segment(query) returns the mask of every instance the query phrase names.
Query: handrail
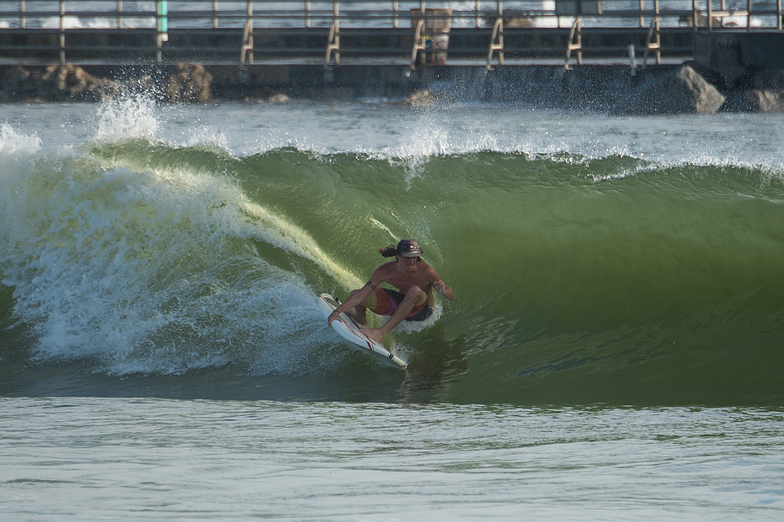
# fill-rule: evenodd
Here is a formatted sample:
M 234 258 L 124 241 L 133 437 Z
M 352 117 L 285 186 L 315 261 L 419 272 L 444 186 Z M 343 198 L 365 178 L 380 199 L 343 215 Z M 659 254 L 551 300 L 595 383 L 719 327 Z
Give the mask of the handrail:
M 175 47 L 168 39 L 169 34 L 189 30 L 240 31 L 236 49 L 253 61 L 254 35 L 295 32 L 329 33 L 329 42 L 324 42 L 327 65 L 333 56 L 336 66 L 340 61 L 340 35 L 358 31 L 392 30 L 415 39 L 418 23 L 410 14 L 412 9 L 421 11 L 430 21 L 448 18 L 451 22 L 453 35 L 476 33 L 491 38 L 489 47 L 485 44 L 483 52 L 489 69 L 494 51 L 498 53 L 500 66 L 504 63 L 504 36 L 536 31 L 545 32 L 569 31 L 579 20 L 579 33 L 586 34 L 592 30 L 626 31 L 638 28 L 644 32 L 655 26 L 656 42 L 661 32 L 674 30 L 717 31 L 744 29 L 748 31 L 781 31 L 784 19 L 783 0 L 776 0 L 774 8 L 769 0 L 672 0 L 663 5 L 657 0 L 640 0 L 635 8 L 635 0 L 556 0 L 551 5 L 538 0 L 427 1 L 369 0 L 252 0 L 226 2 L 222 0 L 193 0 L 186 2 L 127 0 L 112 2 L 105 0 L 83 0 L 79 3 L 60 0 L 19 0 L 16 10 L 8 9 L 9 1 L 0 13 L 0 33 L 57 34 L 60 40 L 53 46 L 31 44 L 27 49 L 51 49 L 59 52 L 60 63 L 64 63 L 69 52 L 74 50 L 71 36 L 77 32 L 121 31 L 125 34 L 135 31 L 153 31 L 156 37 L 149 49 L 155 51 L 156 61 L 161 62 L 165 53 Z M 7 45 L 1 41 L 0 52 L 21 52 L 26 46 Z M 599 6 L 588 14 L 578 12 L 587 5 Z M 437 9 L 452 9 L 448 15 L 440 14 Z M 111 45 L 96 50 L 116 51 Z M 660 46 L 656 51 L 658 55 L 668 50 Z
M 674 0 L 667 5 L 679 3 L 680 7 L 653 8 L 654 1 L 641 2 L 638 9 L 629 9 L 630 0 L 556 0 L 554 8 L 544 8 L 543 0 L 498 0 L 491 2 L 464 2 L 465 5 L 498 4 L 495 8 L 456 9 L 451 1 L 394 1 L 342 0 L 338 1 L 272 0 L 254 0 L 246 3 L 253 5 L 252 18 L 256 21 L 290 21 L 290 27 L 312 28 L 314 22 L 324 22 L 328 27 L 337 17 L 344 26 L 348 22 L 366 26 L 368 22 L 389 22 L 382 27 L 398 27 L 395 22 L 408 17 L 408 8 L 424 6 L 428 9 L 451 8 L 450 18 L 457 27 L 477 26 L 491 29 L 500 12 L 505 19 L 527 17 L 541 22 L 561 20 L 569 28 L 575 16 L 559 14 L 557 5 L 577 2 L 602 4 L 603 8 L 599 14 L 581 15 L 583 27 L 619 27 L 618 22 L 655 16 L 676 21 L 681 17 L 696 14 L 697 19 L 706 18 L 708 28 L 721 28 L 716 19 L 738 17 L 760 22 L 754 27 L 767 27 L 781 30 L 782 0 L 777 0 L 777 8 L 769 8 L 770 2 L 763 0 L 747 0 L 744 8 L 726 8 L 726 0 Z M 3 28 L 43 28 L 29 26 L 29 21 L 62 17 L 71 18 L 97 18 L 107 20 L 115 19 L 115 28 L 123 28 L 126 20 L 152 20 L 156 15 L 156 10 L 150 10 L 151 0 L 127 0 L 112 3 L 114 8 L 96 9 L 93 4 L 110 4 L 105 0 L 83 0 L 78 3 L 61 0 L 27 0 L 18 2 L 18 10 L 0 10 L 0 20 Z M 173 23 L 198 20 L 216 29 L 222 21 L 244 20 L 249 16 L 246 8 L 222 8 L 225 3 L 235 6 L 246 2 L 225 2 L 213 0 L 192 0 L 176 3 L 176 9 L 171 2 L 154 2 L 158 4 L 168 4 L 168 22 L 174 28 Z M 341 5 L 340 14 L 335 14 L 334 4 Z M 648 26 L 648 21 L 635 24 L 639 27 Z M 461 20 L 473 23 L 460 25 Z M 429 15 L 435 19 L 442 16 Z

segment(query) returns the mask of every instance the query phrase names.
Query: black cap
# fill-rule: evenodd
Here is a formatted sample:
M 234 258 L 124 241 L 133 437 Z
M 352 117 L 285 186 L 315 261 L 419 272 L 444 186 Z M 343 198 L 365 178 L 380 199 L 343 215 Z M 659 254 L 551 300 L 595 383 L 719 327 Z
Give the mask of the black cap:
M 404 239 L 399 242 L 397 246 L 397 252 L 404 257 L 419 257 L 422 255 L 423 251 L 415 241 L 411 239 Z

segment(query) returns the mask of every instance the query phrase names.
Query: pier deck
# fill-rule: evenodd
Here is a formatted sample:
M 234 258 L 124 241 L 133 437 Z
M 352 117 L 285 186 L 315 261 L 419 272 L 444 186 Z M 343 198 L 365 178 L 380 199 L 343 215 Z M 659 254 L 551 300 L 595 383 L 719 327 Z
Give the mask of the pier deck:
M 782 34 L 783 0 L 547 0 L 436 2 L 374 1 L 312 1 L 292 0 L 229 2 L 194 0 L 187 2 L 126 0 L 117 2 L 90 0 L 77 3 L 47 0 L 30 0 L 0 4 L 0 62 L 20 64 L 163 64 L 187 61 L 211 64 L 322 64 L 326 66 L 409 63 L 410 67 L 483 63 L 488 69 L 508 63 L 542 65 L 560 61 L 565 66 L 587 63 L 668 63 L 697 59 L 706 46 L 696 42 L 729 32 L 762 35 L 766 38 Z
M 78 3 L 50 0 L 0 1 L 0 5 L 0 78 L 14 66 L 80 65 L 103 77 L 122 79 L 141 74 L 169 76 L 181 62 L 204 64 L 214 79 L 214 93 L 223 98 L 266 95 L 273 92 L 320 93 L 345 93 L 350 97 L 400 95 L 434 82 L 454 86 L 453 91 L 476 89 L 502 97 L 503 85 L 515 85 L 522 97 L 530 85 L 548 85 L 557 77 L 582 85 L 576 97 L 598 98 L 614 84 L 633 85 L 628 79 L 641 70 L 661 75 L 687 60 L 720 74 L 728 85 L 750 70 L 784 69 L 783 0 L 546 0 L 439 2 L 367 1 L 311 1 L 291 0 L 228 2 L 194 0 L 189 2 L 88 0 Z

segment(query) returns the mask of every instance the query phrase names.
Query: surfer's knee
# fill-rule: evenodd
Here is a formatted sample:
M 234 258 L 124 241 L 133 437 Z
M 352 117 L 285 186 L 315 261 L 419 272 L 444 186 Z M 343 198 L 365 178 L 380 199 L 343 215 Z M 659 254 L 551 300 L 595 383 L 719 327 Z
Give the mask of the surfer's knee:
M 417 301 L 423 297 L 425 293 L 419 286 L 415 285 L 409 289 L 406 293 L 406 299 L 413 299 Z

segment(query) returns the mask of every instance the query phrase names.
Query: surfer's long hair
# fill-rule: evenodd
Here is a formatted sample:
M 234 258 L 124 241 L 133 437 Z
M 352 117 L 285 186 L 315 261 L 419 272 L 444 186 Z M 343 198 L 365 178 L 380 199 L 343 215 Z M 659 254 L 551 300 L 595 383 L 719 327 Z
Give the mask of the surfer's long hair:
M 379 253 L 385 258 L 394 257 L 398 256 L 399 254 L 395 245 L 390 245 L 379 249 Z M 418 256 L 417 262 L 422 259 Z
M 395 245 L 390 245 L 381 248 L 380 247 L 379 252 L 382 256 L 386 258 L 390 257 L 394 257 L 398 254 L 397 249 Z

